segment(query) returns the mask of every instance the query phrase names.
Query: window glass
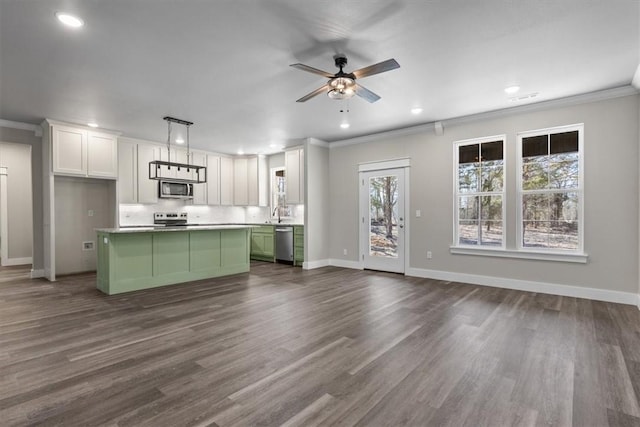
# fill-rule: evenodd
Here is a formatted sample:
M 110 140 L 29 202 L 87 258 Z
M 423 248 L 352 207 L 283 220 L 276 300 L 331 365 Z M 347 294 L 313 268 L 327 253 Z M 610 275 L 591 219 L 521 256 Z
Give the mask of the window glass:
M 548 147 L 548 135 L 540 135 L 531 137 L 523 138 L 522 147 L 523 158 L 533 157 L 545 155 L 549 154 Z
M 472 145 L 463 145 L 459 146 L 459 163 L 460 165 L 468 163 L 477 163 L 479 160 L 479 144 L 474 144 Z
M 522 213 L 522 222 L 518 227 L 522 230 L 519 234 L 520 247 L 526 248 L 565 251 L 577 251 L 581 249 L 580 223 L 579 212 L 581 212 L 582 192 L 580 186 L 580 134 L 582 126 L 575 130 L 556 132 L 552 129 L 537 135 L 520 138 L 522 156 L 520 160 L 521 168 L 521 186 L 519 190 Z
M 578 131 L 570 131 L 572 132 L 567 132 L 552 134 L 550 136 L 550 154 L 565 153 L 578 153 Z
M 475 143 L 459 143 L 457 147 L 458 154 L 456 196 L 457 209 L 456 216 L 456 235 L 457 245 L 503 246 L 503 208 L 504 174 L 504 140 L 489 140 Z

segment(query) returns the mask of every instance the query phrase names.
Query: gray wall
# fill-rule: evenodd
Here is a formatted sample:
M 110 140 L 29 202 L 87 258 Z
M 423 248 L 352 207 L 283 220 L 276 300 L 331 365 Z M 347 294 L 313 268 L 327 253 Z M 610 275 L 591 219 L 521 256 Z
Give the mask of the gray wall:
M 31 145 L 31 169 L 32 175 L 31 179 L 32 187 L 33 231 L 33 270 L 44 269 L 43 238 L 43 194 L 42 185 L 43 181 L 42 174 L 42 138 L 35 136 L 34 131 L 0 127 L 0 141 L 5 142 Z
M 638 94 L 574 106 L 550 108 L 542 111 L 518 112 L 505 116 L 445 126 L 444 136 L 437 136 L 431 132 L 339 147 L 332 147 L 330 151 L 330 258 L 357 261 L 358 247 L 358 202 L 357 169 L 359 163 L 407 157 L 411 159 L 410 207 L 410 264 L 412 268 L 515 279 L 637 293 L 639 280 L 638 264 L 639 208 L 639 134 L 638 123 L 639 111 Z M 507 225 L 507 247 L 515 247 L 516 213 L 515 154 L 516 132 L 584 122 L 585 196 L 585 252 L 590 256 L 587 264 L 512 259 L 449 254 L 453 236 L 453 141 L 502 134 L 507 134 L 507 207 L 509 213 Z M 433 252 L 433 260 L 425 259 L 428 250 Z M 417 209 L 423 211 L 420 218 L 414 217 Z M 342 256 L 343 249 L 347 249 L 350 256 Z
M 56 176 L 54 185 L 55 195 L 55 261 L 56 275 L 60 275 L 95 270 L 97 255 L 96 228 L 109 228 L 114 226 L 114 219 L 115 181 L 83 178 Z M 89 251 L 83 250 L 82 242 L 94 241 L 94 249 Z M 93 216 L 88 215 L 89 210 L 93 210 Z
M 33 253 L 33 226 L 32 191 L 31 152 L 32 148 L 29 144 L 0 143 L 0 166 L 7 168 L 7 236 L 4 236 L 7 244 L 8 258 L 31 258 Z
M 268 159 L 268 164 L 269 169 L 279 167 L 284 167 L 285 165 L 285 156 L 284 152 L 280 153 L 277 153 L 269 156 Z
M 329 148 L 318 145 L 323 143 L 310 138 L 305 145 L 305 215 L 305 262 L 324 261 L 329 260 L 329 235 L 326 231 L 330 229 L 330 210 L 328 201 L 330 197 L 329 184 Z

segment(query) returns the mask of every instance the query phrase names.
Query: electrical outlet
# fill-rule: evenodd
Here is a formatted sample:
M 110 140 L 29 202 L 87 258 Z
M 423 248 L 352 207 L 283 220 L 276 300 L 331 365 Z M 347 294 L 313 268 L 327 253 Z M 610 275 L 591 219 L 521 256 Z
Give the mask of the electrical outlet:
M 416 219 L 417 218 L 421 217 L 421 210 L 416 210 L 415 217 L 416 215 Z
M 89 217 L 93 217 L 94 215 L 94 210 L 88 210 L 88 215 Z
M 427 259 L 432 259 L 432 253 L 431 251 L 427 251 Z
M 347 249 L 343 249 L 343 255 L 347 255 L 348 253 Z

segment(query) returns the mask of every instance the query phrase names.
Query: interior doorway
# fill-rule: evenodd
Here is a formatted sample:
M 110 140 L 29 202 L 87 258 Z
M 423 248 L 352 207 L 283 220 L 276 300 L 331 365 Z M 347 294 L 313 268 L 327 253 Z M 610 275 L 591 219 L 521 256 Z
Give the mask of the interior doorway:
M 31 155 L 31 146 L 24 144 L 7 143 L 1 142 L 0 147 L 0 266 L 32 265 L 33 259 L 33 213 Z
M 359 174 L 360 184 L 360 256 L 363 268 L 400 273 L 405 273 L 407 266 L 407 249 L 409 221 L 405 214 L 408 210 L 407 188 L 409 168 L 407 167 L 361 170 Z

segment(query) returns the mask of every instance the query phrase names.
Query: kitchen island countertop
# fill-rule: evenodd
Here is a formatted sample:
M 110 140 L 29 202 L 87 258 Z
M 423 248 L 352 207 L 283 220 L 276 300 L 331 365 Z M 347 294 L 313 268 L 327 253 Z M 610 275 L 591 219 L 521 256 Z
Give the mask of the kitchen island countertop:
M 134 226 L 114 228 L 106 228 L 96 229 L 97 232 L 108 233 L 110 234 L 115 233 L 132 233 L 155 232 L 167 232 L 186 231 L 209 230 L 226 230 L 251 228 L 255 225 L 229 224 L 222 224 L 220 225 L 197 225 L 175 226 Z

